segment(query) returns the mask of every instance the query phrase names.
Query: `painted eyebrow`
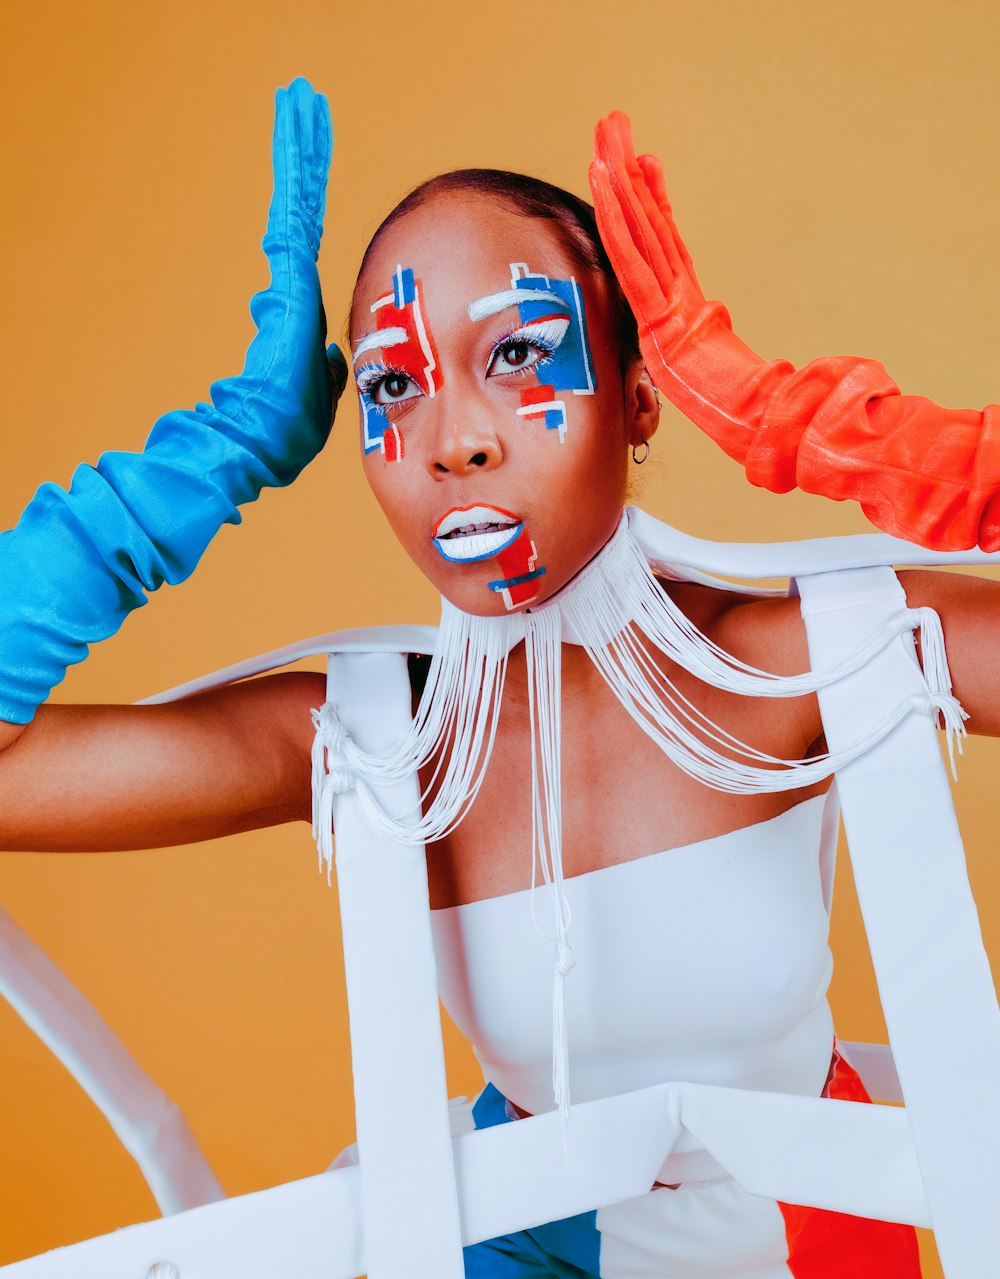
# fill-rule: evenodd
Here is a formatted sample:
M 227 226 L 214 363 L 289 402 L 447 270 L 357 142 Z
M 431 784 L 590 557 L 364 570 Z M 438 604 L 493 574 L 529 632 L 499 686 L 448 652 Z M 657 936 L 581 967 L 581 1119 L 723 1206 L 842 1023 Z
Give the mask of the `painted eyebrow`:
M 564 311 L 570 312 L 566 302 L 557 294 L 548 290 L 534 289 L 516 289 L 512 288 L 482 297 L 469 304 L 467 310 L 470 321 L 476 322 L 494 315 L 514 305 L 526 302 L 545 302 L 554 304 Z
M 364 336 L 355 346 L 352 360 L 354 364 L 364 354 L 373 349 L 386 348 L 403 344 L 408 341 L 408 335 L 406 330 L 400 327 L 394 327 L 374 331 Z

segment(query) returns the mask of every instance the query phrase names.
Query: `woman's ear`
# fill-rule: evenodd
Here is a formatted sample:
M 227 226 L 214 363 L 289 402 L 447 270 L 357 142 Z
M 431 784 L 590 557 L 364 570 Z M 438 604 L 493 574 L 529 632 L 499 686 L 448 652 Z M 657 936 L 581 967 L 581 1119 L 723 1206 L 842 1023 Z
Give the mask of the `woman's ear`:
M 634 447 L 649 441 L 659 425 L 660 409 L 659 393 L 641 360 L 634 360 L 626 369 L 624 379 L 626 441 Z

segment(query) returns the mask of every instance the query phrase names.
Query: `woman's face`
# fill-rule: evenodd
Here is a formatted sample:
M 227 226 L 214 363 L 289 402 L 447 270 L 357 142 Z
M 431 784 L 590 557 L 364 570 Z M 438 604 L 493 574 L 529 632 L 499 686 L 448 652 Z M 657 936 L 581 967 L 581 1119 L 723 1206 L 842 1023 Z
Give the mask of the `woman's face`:
M 656 424 L 655 397 L 639 365 L 621 376 L 605 280 L 573 263 L 550 222 L 521 216 L 485 195 L 465 193 L 439 196 L 403 216 L 382 235 L 357 285 L 351 320 L 354 371 L 361 397 L 364 464 L 368 481 L 399 539 L 419 568 L 452 603 L 469 614 L 492 615 L 525 608 L 556 593 L 600 550 L 616 528 L 624 501 L 628 447 L 649 437 Z

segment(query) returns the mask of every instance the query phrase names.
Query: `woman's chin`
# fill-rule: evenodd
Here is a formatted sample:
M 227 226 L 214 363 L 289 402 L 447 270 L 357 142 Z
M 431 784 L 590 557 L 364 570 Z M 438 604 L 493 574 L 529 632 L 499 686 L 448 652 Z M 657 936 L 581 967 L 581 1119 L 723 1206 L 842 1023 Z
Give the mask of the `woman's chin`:
M 489 563 L 458 568 L 443 575 L 437 570 L 430 579 L 440 593 L 453 607 L 468 615 L 484 617 L 501 617 L 524 611 L 541 602 L 553 592 L 547 570 L 527 582 L 504 577 L 495 564 Z
M 503 595 L 481 586 L 478 588 L 441 590 L 441 594 L 453 607 L 468 615 L 482 617 L 491 617 L 508 616 L 514 613 L 521 612 L 539 602 L 538 597 L 534 597 L 521 603 L 512 602 L 508 606 Z

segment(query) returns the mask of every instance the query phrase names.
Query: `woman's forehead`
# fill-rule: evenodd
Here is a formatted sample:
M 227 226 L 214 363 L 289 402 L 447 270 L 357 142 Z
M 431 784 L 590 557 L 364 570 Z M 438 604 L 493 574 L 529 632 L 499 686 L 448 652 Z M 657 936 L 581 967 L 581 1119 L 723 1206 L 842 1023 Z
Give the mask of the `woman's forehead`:
M 523 264 L 525 273 L 556 276 L 580 275 L 551 220 L 522 216 L 503 202 L 475 193 L 452 194 L 435 198 L 402 216 L 384 231 L 368 257 L 356 287 L 351 332 L 360 331 L 372 306 L 377 304 L 400 269 L 409 272 L 422 281 L 429 303 L 456 310 L 509 286 L 514 265 Z

